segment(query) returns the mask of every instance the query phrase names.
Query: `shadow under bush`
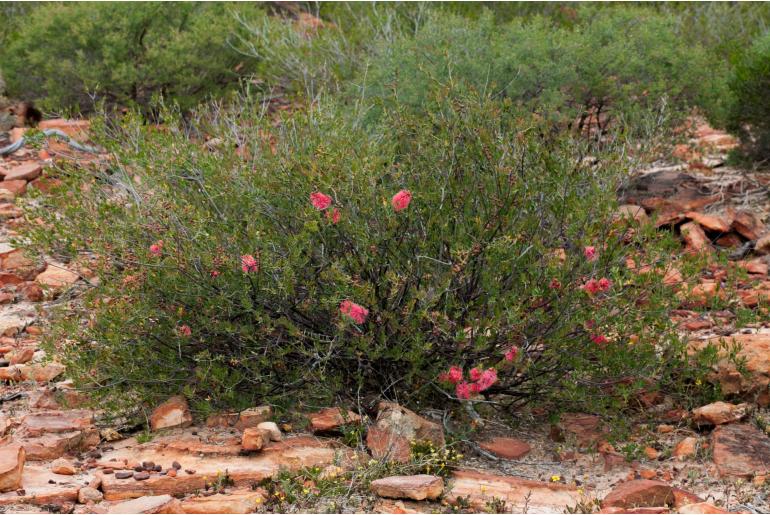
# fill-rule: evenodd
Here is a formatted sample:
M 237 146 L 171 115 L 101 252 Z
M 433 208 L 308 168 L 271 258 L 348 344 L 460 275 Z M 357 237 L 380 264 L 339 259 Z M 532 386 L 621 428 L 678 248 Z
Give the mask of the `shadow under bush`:
M 52 340 L 65 356 L 69 373 L 96 394 L 133 403 L 183 391 L 201 410 L 271 403 L 325 403 L 336 397 L 380 395 L 409 403 L 425 399 L 437 405 L 469 396 L 505 407 L 554 400 L 589 410 L 625 406 L 641 389 L 664 385 L 688 375 L 684 351 L 666 315 L 674 292 L 662 284 L 662 273 L 632 274 L 627 259 L 658 266 L 678 245 L 655 236 L 654 230 L 614 219 L 615 191 L 629 161 L 620 147 L 589 155 L 585 142 L 541 137 L 537 122 L 521 118 L 512 103 L 473 95 L 445 98 L 438 93 L 426 113 L 416 115 L 395 103 L 377 125 L 363 129 L 362 116 L 324 100 L 275 124 L 259 116 L 259 109 L 201 114 L 194 132 L 170 117 L 158 128 L 129 117 L 118 126 L 104 126 L 104 140 L 116 157 L 107 172 L 66 170 L 62 192 L 42 199 L 35 213 L 48 225 L 32 234 L 36 242 L 64 260 L 89 251 L 101 283 L 85 294 L 81 313 L 71 313 L 60 320 Z M 207 145 L 188 136 L 196 131 L 217 138 Z

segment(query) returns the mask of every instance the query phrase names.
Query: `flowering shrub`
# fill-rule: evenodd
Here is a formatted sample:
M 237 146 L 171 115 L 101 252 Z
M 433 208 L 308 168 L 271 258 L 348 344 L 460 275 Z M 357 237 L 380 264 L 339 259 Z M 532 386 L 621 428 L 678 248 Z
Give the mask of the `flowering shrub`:
M 220 110 L 214 123 L 203 112 L 184 131 L 172 121 L 161 131 L 127 118 L 120 127 L 104 126 L 103 142 L 117 159 L 107 174 L 68 169 L 61 194 L 38 199 L 39 210 L 30 214 L 49 224 L 32 236 L 60 259 L 73 259 L 87 250 L 96 256 L 89 264 L 101 282 L 86 295 L 83 307 L 91 322 L 80 326 L 77 316 L 64 316 L 59 325 L 67 341 L 56 341 L 69 359 L 68 368 L 82 385 L 98 385 L 97 393 L 126 399 L 155 398 L 182 391 L 202 409 L 298 399 L 322 403 L 337 395 L 380 394 L 405 401 L 431 397 L 432 402 L 487 399 L 501 406 L 553 399 L 595 407 L 627 402 L 654 377 L 662 385 L 685 369 L 681 347 L 665 315 L 673 294 L 655 274 L 636 275 L 626 265 L 627 256 L 642 256 L 651 262 L 670 254 L 675 242 L 658 241 L 653 229 L 636 227 L 630 240 L 625 222 L 613 221 L 615 189 L 625 167 L 619 152 L 596 153 L 600 166 L 586 164 L 587 143 L 540 137 L 534 121 L 521 119 L 509 103 L 477 96 L 437 96 L 427 115 L 400 109 L 388 110 L 376 126 L 361 124 L 361 113 L 322 102 L 289 116 L 278 126 L 245 109 L 230 115 Z M 226 142 L 214 153 L 188 135 L 203 132 Z

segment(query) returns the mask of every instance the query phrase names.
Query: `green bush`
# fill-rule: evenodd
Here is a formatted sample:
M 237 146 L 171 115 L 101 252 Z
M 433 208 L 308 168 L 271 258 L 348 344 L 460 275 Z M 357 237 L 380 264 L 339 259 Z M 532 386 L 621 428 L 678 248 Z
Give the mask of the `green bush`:
M 365 93 L 372 97 L 383 97 L 392 88 L 397 86 L 401 102 L 419 109 L 427 102 L 426 92 L 434 85 L 449 88 L 463 87 L 470 90 L 509 98 L 525 112 L 534 113 L 561 126 L 582 129 L 598 116 L 600 133 L 611 127 L 634 129 L 650 112 L 672 111 L 671 122 L 679 121 L 695 105 L 719 104 L 724 85 L 720 75 L 712 73 L 706 52 L 676 36 L 674 21 L 646 9 L 585 9 L 581 10 L 573 28 L 554 27 L 550 21 L 537 17 L 498 26 L 490 13 L 474 21 L 447 15 L 430 17 L 413 38 L 407 38 L 382 47 L 366 74 Z
M 762 160 L 770 159 L 770 32 L 758 38 L 741 59 L 736 64 L 729 85 L 733 97 L 729 112 L 729 127 L 732 131 L 741 136 L 745 152 L 751 157 Z
M 284 119 L 278 127 L 244 107 L 228 116 L 218 109 L 216 121 L 183 128 L 170 120 L 163 131 L 128 119 L 120 127 L 107 127 L 104 143 L 118 158 L 108 173 L 68 170 L 62 194 L 41 198 L 31 216 L 43 218 L 47 224 L 32 237 L 63 261 L 92 251 L 99 283 L 84 299 L 85 327 L 78 312 L 62 322 L 53 340 L 67 358 L 68 371 L 84 386 L 97 386 L 95 393 L 128 400 L 157 399 L 182 390 L 201 409 L 247 406 L 255 402 L 329 402 L 332 398 L 379 394 L 411 403 L 426 398 L 437 404 L 456 397 L 455 386 L 439 379 L 452 366 L 463 367 L 466 379 L 474 366 L 499 379 L 481 394 L 505 406 L 556 398 L 590 410 L 625 404 L 654 377 L 662 384 L 686 371 L 682 349 L 665 314 L 673 295 L 656 274 L 631 274 L 625 260 L 642 246 L 650 263 L 667 257 L 678 244 L 657 245 L 653 229 L 637 229 L 630 245 L 624 243 L 624 227 L 611 223 L 616 185 L 627 162 L 618 151 L 604 155 L 568 139 L 542 139 L 532 120 L 521 120 L 511 102 L 457 93 L 447 102 L 439 91 L 425 113 L 399 108 L 388 111 L 375 126 L 361 124 L 364 110 L 349 111 L 324 99 Z M 403 211 L 394 209 L 392 197 L 403 189 L 411 191 L 412 201 Z M 217 138 L 218 152 L 187 136 L 201 132 Z M 315 191 L 329 195 L 332 206 L 320 211 L 310 201 Z M 596 258 L 585 253 L 593 245 Z
M 242 29 L 232 13 L 234 4 L 222 3 L 165 2 L 161 3 L 82 2 L 78 3 L 43 3 L 24 13 L 23 23 L 16 23 L 0 49 L 0 64 L 11 96 L 27 100 L 34 100 L 47 109 L 93 109 L 93 93 L 114 106 L 134 105 L 148 106 L 153 95 L 161 94 L 176 100 L 185 108 L 190 108 L 209 95 L 219 95 L 237 85 L 240 77 L 254 70 L 258 63 L 238 54 L 227 42 Z M 264 17 L 259 8 L 240 3 L 238 9 L 242 16 Z

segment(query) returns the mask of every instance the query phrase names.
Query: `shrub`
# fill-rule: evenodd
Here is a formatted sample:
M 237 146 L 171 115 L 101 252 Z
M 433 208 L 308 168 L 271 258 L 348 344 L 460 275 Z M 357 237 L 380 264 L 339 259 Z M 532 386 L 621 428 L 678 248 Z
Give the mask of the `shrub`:
M 390 87 L 397 85 L 401 102 L 419 110 L 427 101 L 426 91 L 435 84 L 449 88 L 459 87 L 509 98 L 526 113 L 536 113 L 563 126 L 584 130 L 595 124 L 602 134 L 612 123 L 617 128 L 634 128 L 647 113 L 659 111 L 664 102 L 679 115 L 671 120 L 678 121 L 693 105 L 718 103 L 723 87 L 720 77 L 711 73 L 707 56 L 701 49 L 677 37 L 673 21 L 646 9 L 591 9 L 589 17 L 583 9 L 573 28 L 553 27 L 549 21 L 536 17 L 499 26 L 489 13 L 474 22 L 447 15 L 430 17 L 414 36 L 383 47 L 367 72 L 365 93 L 373 98 L 385 96 Z
M 219 95 L 236 85 L 240 77 L 254 70 L 258 62 L 240 55 L 228 45 L 228 39 L 241 29 L 232 12 L 232 4 L 224 3 L 171 2 L 159 3 L 84 2 L 80 3 L 44 3 L 25 13 L 24 23 L 17 23 L 0 50 L 0 62 L 11 96 L 37 101 L 47 109 L 92 109 L 94 93 L 113 105 L 132 105 L 148 106 L 153 95 L 162 94 L 173 98 L 187 109 L 209 95 Z M 258 7 L 241 4 L 238 8 L 243 16 L 263 17 Z
M 755 42 L 736 65 L 729 84 L 733 97 L 729 112 L 729 128 L 741 136 L 746 153 L 756 159 L 770 159 L 770 32 L 759 38 Z

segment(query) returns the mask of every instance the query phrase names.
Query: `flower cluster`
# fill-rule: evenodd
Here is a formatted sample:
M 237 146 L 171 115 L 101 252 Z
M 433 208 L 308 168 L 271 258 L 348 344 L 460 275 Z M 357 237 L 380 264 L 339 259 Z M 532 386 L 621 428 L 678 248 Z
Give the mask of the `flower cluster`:
M 185 324 L 178 327 L 177 330 L 178 334 L 183 337 L 189 337 L 192 335 L 192 331 L 190 327 L 190 326 Z
M 586 246 L 584 249 L 584 255 L 588 261 L 594 261 L 596 258 L 596 250 L 594 246 Z
M 401 190 L 392 197 L 391 203 L 393 207 L 396 212 L 402 211 L 408 207 L 412 199 L 412 193 L 408 190 Z
M 331 197 L 320 192 L 314 192 L 310 194 L 310 199 L 311 203 L 316 209 L 320 210 L 324 210 L 328 208 L 332 203 L 332 199 Z
M 349 317 L 358 324 L 363 324 L 365 321 L 369 313 L 369 310 L 349 300 L 345 300 L 341 302 L 339 309 L 341 313 Z
M 513 362 L 516 357 L 518 353 L 518 347 L 514 346 L 513 345 L 504 355 L 504 359 L 509 362 Z
M 149 250 L 152 255 L 156 257 L 161 255 L 163 248 L 164 243 L 163 240 L 159 240 L 154 243 L 155 244 L 150 245 Z
M 259 268 L 259 264 L 253 255 L 242 255 L 241 258 L 241 267 L 244 273 L 254 272 L 258 272 Z
M 463 372 L 461 368 L 456 366 L 451 366 L 448 372 L 439 375 L 439 380 L 451 383 L 455 385 L 456 395 L 459 399 L 469 399 L 472 394 L 479 393 L 486 390 L 496 383 L 498 379 L 496 370 L 493 367 L 483 371 L 477 367 L 470 370 L 469 377 L 470 381 L 463 380 Z
M 608 291 L 612 286 L 612 281 L 605 277 L 598 280 L 592 278 L 584 284 L 581 288 L 588 293 L 592 295 L 602 292 Z

